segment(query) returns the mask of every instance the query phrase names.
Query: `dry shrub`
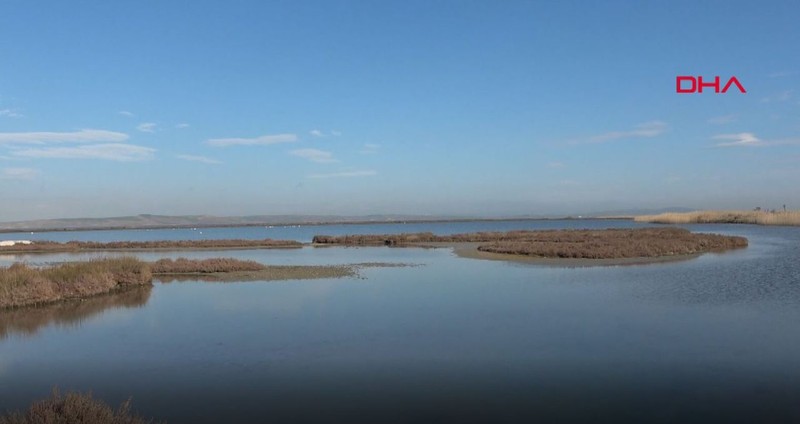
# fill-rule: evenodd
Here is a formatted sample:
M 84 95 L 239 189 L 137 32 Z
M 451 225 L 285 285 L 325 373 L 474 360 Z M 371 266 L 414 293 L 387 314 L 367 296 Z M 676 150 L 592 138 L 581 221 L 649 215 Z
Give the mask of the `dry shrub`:
M 727 223 L 768 225 L 780 225 L 793 226 L 800 225 L 800 211 L 778 211 L 774 212 L 768 211 L 694 211 L 696 212 L 676 213 L 666 213 L 655 215 L 646 215 L 634 217 L 635 221 L 668 224 Z
M 92 397 L 91 393 L 84 393 L 70 392 L 62 396 L 57 389 L 54 389 L 51 396 L 46 399 L 34 402 L 27 411 L 11 413 L 5 416 L 0 416 L 0 424 L 144 424 L 153 422 L 135 415 L 131 411 L 131 400 L 123 402 L 116 410 L 103 402 Z
M 254 261 L 246 261 L 230 258 L 216 258 L 200 260 L 192 260 L 184 258 L 179 258 L 175 260 L 169 259 L 161 259 L 152 264 L 152 272 L 155 274 L 170 274 L 203 273 L 234 272 L 241 271 L 260 271 L 266 269 L 266 266 Z

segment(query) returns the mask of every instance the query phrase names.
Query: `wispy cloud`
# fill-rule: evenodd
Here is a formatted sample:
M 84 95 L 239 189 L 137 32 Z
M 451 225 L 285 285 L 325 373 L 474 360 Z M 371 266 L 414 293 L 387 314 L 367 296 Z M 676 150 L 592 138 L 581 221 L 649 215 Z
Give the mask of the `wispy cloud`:
M 139 131 L 142 132 L 151 133 L 155 132 L 157 125 L 156 123 L 148 122 L 144 122 L 146 123 L 141 123 L 135 128 Z
M 592 143 L 601 143 L 624 139 L 635 138 L 650 138 L 658 136 L 664 133 L 668 129 L 668 125 L 661 121 L 650 121 L 635 126 L 633 129 L 625 131 L 613 131 L 589 137 L 585 142 Z
M 377 175 L 377 172 L 373 170 L 363 170 L 361 171 L 348 171 L 335 173 L 319 174 L 312 174 L 307 176 L 307 178 L 319 179 L 336 178 L 341 178 L 364 177 Z
M 323 131 L 316 129 L 309 131 L 309 134 L 315 137 L 341 136 L 341 132 L 335 130 L 331 130 L 327 133 Z
M 762 98 L 761 101 L 762 103 L 781 102 L 787 101 L 791 99 L 793 90 L 786 90 L 779 93 L 769 96 Z
M 66 143 L 70 142 L 77 143 L 108 142 L 112 142 L 116 143 L 125 141 L 130 137 L 124 133 L 103 130 L 89 129 L 83 129 L 83 130 L 71 132 L 30 132 L 0 133 L 0 144 L 35 144 L 58 143 Z
M 14 150 L 10 153 L 15 156 L 33 158 L 70 159 L 95 159 L 127 162 L 148 160 L 152 158 L 156 149 L 141 146 L 126 144 L 96 144 L 92 145 L 82 145 L 74 147 L 55 147 L 35 148 Z
M 796 72 L 790 71 L 784 71 L 786 70 L 782 71 L 774 72 L 768 75 L 768 77 L 773 78 L 779 78 L 791 76 L 796 74 Z
M 9 180 L 32 180 L 36 178 L 40 173 L 37 169 L 27 168 L 4 168 L 0 173 L 0 179 Z
M 132 118 L 136 116 L 134 113 L 128 111 L 122 110 L 123 111 L 119 111 L 118 114 L 127 117 Z
M 364 154 L 374 154 L 378 153 L 380 146 L 379 144 L 369 143 L 365 143 L 359 153 Z
M 314 162 L 321 163 L 328 163 L 337 162 L 332 153 L 330 152 L 320 150 L 311 148 L 307 148 L 305 149 L 299 149 L 290 151 L 289 154 L 295 156 Z
M 549 162 L 547 165 L 548 168 L 557 169 L 566 167 L 565 166 L 565 164 L 561 162 L 556 161 L 554 162 Z
M 724 134 L 716 135 L 711 138 L 714 140 L 722 140 L 714 146 L 716 147 L 768 147 L 779 146 L 800 145 L 800 138 L 790 138 L 767 140 L 760 139 L 755 134 L 747 132 L 742 133 L 730 134 Z
M 190 126 L 190 124 L 186 123 L 180 123 L 175 125 L 175 128 L 179 129 L 183 129 L 191 127 Z
M 223 162 L 213 159 L 202 156 L 190 155 L 177 155 L 176 157 L 181 160 L 197 162 L 208 164 L 220 164 Z
M 268 135 L 252 138 L 224 138 L 210 139 L 206 141 L 207 145 L 218 147 L 224 147 L 240 145 L 244 146 L 257 145 L 267 145 L 283 143 L 289 143 L 297 141 L 297 136 L 294 134 L 279 134 L 275 135 Z
M 722 134 L 713 136 L 712 139 L 717 140 L 723 140 L 714 146 L 716 147 L 751 147 L 762 146 L 766 144 L 752 133 L 743 132 L 745 133 L 727 134 Z
M 25 117 L 15 109 L 10 109 L 6 108 L 8 109 L 0 109 L 0 117 L 13 118 L 20 118 Z
M 722 125 L 734 122 L 738 119 L 738 115 L 734 114 L 730 114 L 726 115 L 718 116 L 707 119 L 707 123 L 715 125 Z

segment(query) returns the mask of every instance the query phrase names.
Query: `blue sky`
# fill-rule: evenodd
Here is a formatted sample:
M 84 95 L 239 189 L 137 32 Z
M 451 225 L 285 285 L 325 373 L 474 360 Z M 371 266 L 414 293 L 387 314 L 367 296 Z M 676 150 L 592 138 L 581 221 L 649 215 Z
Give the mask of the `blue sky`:
M 588 211 L 679 206 L 706 208 L 800 207 L 800 54 L 800 3 L 793 1 L 754 2 L 400 1 L 5 1 L 0 9 L 0 221 L 41 218 L 159 214 L 364 214 L 383 213 L 497 215 L 582 213 Z M 678 75 L 737 77 L 748 92 L 676 94 L 675 79 Z

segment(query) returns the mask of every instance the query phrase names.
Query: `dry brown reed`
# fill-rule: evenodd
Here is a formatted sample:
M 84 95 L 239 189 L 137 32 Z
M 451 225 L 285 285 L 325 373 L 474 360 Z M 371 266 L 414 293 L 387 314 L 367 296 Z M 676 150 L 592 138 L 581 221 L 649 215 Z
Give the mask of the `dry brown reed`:
M 155 274 L 175 274 L 198 273 L 218 273 L 248 271 L 259 271 L 267 269 L 267 266 L 254 261 L 247 261 L 230 258 L 216 258 L 200 260 L 192 260 L 184 258 L 179 258 L 175 260 L 169 259 L 162 259 L 157 261 L 152 264 L 152 272 Z
M 800 225 L 800 211 L 693 211 L 695 212 L 675 213 L 666 213 L 655 215 L 647 215 L 634 217 L 634 221 L 643 222 L 669 224 L 724 223 L 768 225 L 774 225 L 795 226 Z

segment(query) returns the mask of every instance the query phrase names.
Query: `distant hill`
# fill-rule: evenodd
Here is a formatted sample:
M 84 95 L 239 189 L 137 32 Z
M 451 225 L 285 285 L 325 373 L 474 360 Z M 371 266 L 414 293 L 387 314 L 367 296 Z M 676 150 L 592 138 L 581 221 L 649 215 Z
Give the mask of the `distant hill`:
M 671 212 L 689 212 L 694 211 L 697 209 L 681 207 L 666 207 L 668 208 L 648 209 L 641 208 L 635 209 L 630 209 L 606 211 L 593 212 L 582 216 L 601 217 L 629 217 L 643 215 L 652 215 Z
M 21 221 L 0 223 L 0 232 L 24 232 L 130 229 L 191 228 L 280 225 L 304 225 L 372 223 L 423 222 L 494 220 L 518 220 L 579 218 L 628 217 L 669 212 L 686 212 L 694 209 L 674 207 L 658 209 L 635 209 L 597 212 L 571 216 L 531 215 L 495 218 L 472 216 L 424 215 L 375 215 L 353 216 L 323 215 L 268 215 L 234 216 L 192 215 L 175 216 L 144 214 L 133 216 L 98 218 L 73 218 Z

